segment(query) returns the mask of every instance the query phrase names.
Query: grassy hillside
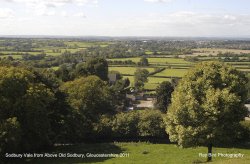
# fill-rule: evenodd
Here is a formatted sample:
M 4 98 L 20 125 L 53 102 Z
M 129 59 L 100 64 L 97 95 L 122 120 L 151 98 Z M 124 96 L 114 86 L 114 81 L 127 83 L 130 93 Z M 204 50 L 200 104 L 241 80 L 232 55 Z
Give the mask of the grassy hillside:
M 67 153 L 68 152 L 82 154 L 91 153 L 95 154 L 102 153 L 106 154 L 111 153 L 124 155 L 126 157 L 110 158 L 94 158 L 86 157 L 82 159 L 80 158 L 61 158 L 39 159 L 29 161 L 28 163 L 45 163 L 49 164 L 70 163 L 93 163 L 100 164 L 98 163 L 111 164 L 179 164 L 204 163 L 207 159 L 204 157 L 199 157 L 199 153 L 207 154 L 207 147 L 190 148 L 182 149 L 173 144 L 162 144 L 140 143 L 104 143 L 102 144 L 84 144 L 75 146 L 71 146 L 57 147 L 55 153 L 63 152 Z M 226 164 L 230 163 L 235 164 L 246 164 L 250 162 L 250 151 L 249 147 L 245 148 L 213 148 L 213 153 L 218 155 L 218 153 L 229 154 L 237 154 L 239 153 L 244 154 L 244 158 L 215 157 L 213 158 L 213 162 L 210 164 Z

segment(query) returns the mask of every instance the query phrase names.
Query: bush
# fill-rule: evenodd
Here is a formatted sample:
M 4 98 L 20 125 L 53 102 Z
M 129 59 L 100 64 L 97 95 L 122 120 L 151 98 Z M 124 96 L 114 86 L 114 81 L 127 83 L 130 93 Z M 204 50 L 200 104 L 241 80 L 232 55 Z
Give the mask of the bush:
M 137 137 L 138 135 L 139 130 L 138 129 L 139 117 L 139 113 L 135 111 L 131 111 L 133 112 L 123 113 L 121 113 L 116 115 L 113 122 L 113 126 L 112 129 L 116 137 Z
M 0 124 L 0 151 L 1 155 L 2 153 L 11 151 L 13 152 L 17 151 L 18 147 L 20 146 L 21 136 L 21 131 L 19 122 L 18 122 L 16 117 L 12 117 L 14 118 L 10 118 L 4 121 Z
M 161 112 L 156 110 L 143 110 L 145 111 L 140 111 L 140 116 L 138 126 L 139 132 L 139 136 L 143 136 L 158 137 L 162 137 L 166 134 L 165 131 L 165 127 L 162 116 Z
M 64 142 L 76 143 L 83 142 L 83 140 L 88 140 L 91 136 L 93 132 L 93 128 L 92 121 L 84 115 L 72 110 L 72 111 L 65 120 L 65 124 L 66 123 L 64 127 L 65 131 L 63 132 L 65 132 L 64 136 L 62 136 L 65 140 Z
M 240 139 L 247 142 L 250 142 L 250 121 L 244 120 L 246 121 L 242 121 L 241 124 L 241 126 L 242 128 L 240 132 L 241 132 L 240 135 Z
M 165 130 L 165 126 L 164 124 L 162 115 L 160 111 L 154 110 L 145 110 L 141 111 L 133 111 L 125 113 L 120 113 L 113 116 L 104 115 L 102 116 L 97 124 L 95 124 L 95 134 L 97 138 L 102 139 L 112 139 L 116 138 L 131 139 L 135 139 L 143 137 L 151 137 L 160 138 L 166 136 Z
M 114 137 L 114 133 L 112 129 L 113 125 L 114 117 L 107 115 L 102 115 L 100 118 L 99 122 L 98 123 L 94 125 L 94 129 L 96 138 L 99 138 L 104 139 L 102 138 L 108 139 L 112 139 L 110 138 Z

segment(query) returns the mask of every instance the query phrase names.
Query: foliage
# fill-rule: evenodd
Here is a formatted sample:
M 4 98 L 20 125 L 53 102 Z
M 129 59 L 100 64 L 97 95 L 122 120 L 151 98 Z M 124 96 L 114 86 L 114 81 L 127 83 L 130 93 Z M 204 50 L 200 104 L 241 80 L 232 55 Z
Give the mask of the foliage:
M 163 118 L 161 112 L 153 110 L 143 110 L 145 111 L 140 111 L 139 116 L 140 116 L 138 126 L 139 132 L 139 136 L 144 136 L 157 137 L 161 137 L 166 136 L 165 132 L 164 131 L 164 126 Z
M 85 71 L 86 69 L 87 75 L 95 75 L 99 77 L 101 79 L 105 81 L 109 80 L 108 79 L 108 64 L 106 60 L 102 58 L 93 58 L 89 60 L 88 59 L 84 67 Z
M 148 81 L 148 74 L 149 74 L 148 70 L 144 69 L 137 69 L 135 73 L 134 74 L 134 84 L 136 89 L 141 90 L 143 89 L 144 85 L 144 83 Z
M 250 102 L 250 74 L 248 74 L 248 83 L 247 84 L 248 96 L 247 96 Z
M 192 146 L 213 144 L 230 143 L 236 140 L 240 121 L 243 120 L 246 115 L 246 109 L 244 106 L 244 102 L 246 98 L 246 86 L 247 80 L 244 74 L 225 64 L 217 62 L 205 62 L 199 64 L 188 72 L 188 74 L 182 79 L 172 95 L 172 103 L 167 113 L 166 122 L 166 130 L 169 135 L 172 142 L 178 142 L 178 144 L 184 147 Z
M 12 117 L 14 118 L 9 118 L 6 120 L 1 120 L 0 127 L 0 153 L 8 152 L 10 151 L 14 152 L 18 151 L 19 145 L 20 147 L 21 137 L 21 130 L 19 122 L 18 122 L 16 117 Z M 1 154 L 0 156 L 1 158 Z
M 110 91 L 108 85 L 98 77 L 96 76 L 90 76 L 86 77 L 82 77 L 73 81 L 67 82 L 63 84 L 60 88 L 64 92 L 68 95 L 67 100 L 67 101 L 70 105 L 76 112 L 86 116 L 87 117 L 92 120 L 96 120 L 98 118 L 98 114 L 103 114 L 113 112 L 112 104 L 110 95 Z
M 174 90 L 174 88 L 172 84 L 170 82 L 166 81 L 164 82 L 162 82 L 156 89 L 156 96 L 155 107 L 161 111 L 165 113 L 166 113 L 167 109 L 168 105 L 169 106 L 171 102 L 171 95 Z
M 68 95 L 66 99 L 69 105 L 71 110 L 70 115 L 66 119 L 67 125 L 65 128 L 67 141 L 68 140 L 72 142 L 76 142 L 80 140 L 85 139 L 89 137 L 93 130 L 92 124 L 98 121 L 100 115 L 107 113 L 114 113 L 113 108 L 111 102 L 112 99 L 110 95 L 110 91 L 108 85 L 97 76 L 90 76 L 86 77 L 82 77 L 73 81 L 66 82 L 60 87 L 61 91 Z
M 101 139 L 105 138 L 108 139 L 112 139 L 114 136 L 115 138 L 114 129 L 112 129 L 114 125 L 113 126 L 114 120 L 114 116 L 108 115 L 102 115 L 99 120 L 98 123 L 95 124 L 94 127 L 95 134 L 97 138 L 101 138 Z
M 148 66 L 149 64 L 148 59 L 146 57 L 142 57 L 138 63 L 138 65 L 143 66 Z
M 185 59 L 187 61 L 191 62 L 195 62 L 199 61 L 199 58 L 197 57 L 186 56 Z
M 124 105 L 123 104 L 126 99 L 126 89 L 130 84 L 130 82 L 128 78 L 124 78 L 126 79 L 122 79 L 118 80 L 110 87 L 112 99 L 112 103 L 118 107 L 116 107 L 117 109 L 120 105 Z
M 139 119 L 139 114 L 140 113 L 136 112 L 131 111 L 133 112 L 124 113 L 120 113 L 116 115 L 114 119 L 113 126 L 112 128 L 115 134 L 115 136 L 120 137 L 130 137 L 132 138 L 138 136 L 139 131 L 138 127 Z
M 54 101 L 54 96 L 53 92 L 42 83 L 36 79 L 35 74 L 23 68 L 7 67 L 0 67 L 0 120 L 4 127 L 10 127 L 10 135 L 12 135 L 11 128 L 17 128 L 17 133 L 14 133 L 15 137 L 19 138 L 19 129 L 21 132 L 21 139 L 15 141 L 20 141 L 19 143 L 15 143 L 23 150 L 31 151 L 32 150 L 37 150 L 51 144 L 49 137 L 50 129 L 50 125 L 49 120 L 47 114 L 48 113 L 50 104 Z
M 241 125 L 243 129 L 242 131 L 243 131 L 241 134 L 241 138 L 243 141 L 250 142 L 250 121 L 249 120 L 245 120 L 241 122 Z
M 163 118 L 161 112 L 154 110 L 145 110 L 141 111 L 132 111 L 124 113 L 119 113 L 114 116 L 104 115 L 101 117 L 99 121 L 95 126 L 96 135 L 100 138 L 125 138 L 130 139 L 142 137 L 153 137 L 160 138 L 166 136 L 166 134 L 164 130 L 165 124 L 164 126 Z
M 68 68 L 66 64 L 64 64 L 60 66 L 58 70 L 57 69 L 55 73 L 56 75 L 56 76 L 64 82 L 71 80 L 72 78 L 70 74 L 71 70 Z

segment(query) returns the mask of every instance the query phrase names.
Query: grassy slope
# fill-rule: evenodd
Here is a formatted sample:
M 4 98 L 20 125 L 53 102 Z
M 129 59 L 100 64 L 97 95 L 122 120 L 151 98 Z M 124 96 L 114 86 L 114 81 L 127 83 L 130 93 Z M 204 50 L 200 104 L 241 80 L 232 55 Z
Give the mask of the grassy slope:
M 75 146 L 70 146 L 59 148 L 54 152 L 61 152 L 84 153 L 117 153 L 115 154 L 124 153 L 129 153 L 129 157 L 117 158 L 89 158 L 81 159 L 67 158 L 45 159 L 33 161 L 30 161 L 30 163 L 45 163 L 49 164 L 66 163 L 90 163 L 121 164 L 168 164 L 190 164 L 194 162 L 194 161 L 205 162 L 207 158 L 199 157 L 199 153 L 207 153 L 207 147 L 189 148 L 183 149 L 176 146 L 172 144 L 161 144 L 139 143 L 107 143 L 105 144 L 86 144 Z M 243 164 L 250 163 L 250 151 L 249 147 L 244 149 L 236 148 L 213 148 L 213 153 L 239 153 L 244 154 L 244 158 L 238 159 L 233 158 L 233 159 L 223 157 L 219 157 L 213 158 L 213 163 L 217 164 L 226 163 L 232 163 Z

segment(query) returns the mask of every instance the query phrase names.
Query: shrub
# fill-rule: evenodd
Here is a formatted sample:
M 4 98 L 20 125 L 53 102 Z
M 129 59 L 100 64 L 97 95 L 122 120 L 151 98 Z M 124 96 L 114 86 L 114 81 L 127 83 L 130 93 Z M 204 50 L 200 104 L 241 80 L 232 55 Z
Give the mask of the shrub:
M 160 138 L 166 136 L 165 130 L 165 126 L 164 124 L 162 115 L 160 111 L 156 110 L 144 110 L 142 111 L 131 111 L 129 112 L 116 114 L 115 116 L 111 116 L 105 115 L 101 116 L 100 120 L 99 121 L 94 127 L 96 135 L 97 138 L 102 139 L 122 138 L 127 139 L 136 139 L 142 137 L 158 137 Z
M 162 137 L 166 134 L 165 131 L 165 127 L 162 116 L 161 112 L 156 110 L 143 110 L 145 111 L 140 111 L 140 116 L 138 126 L 139 132 L 139 136 L 143 136 L 158 137 Z
M 135 111 L 131 111 L 133 112 L 123 113 L 121 113 L 116 115 L 113 122 L 113 126 L 112 130 L 113 130 L 116 137 L 137 137 L 138 135 L 138 127 L 139 117 L 139 113 Z
M 18 122 L 16 117 L 13 117 L 1 122 L 0 125 L 0 152 L 1 154 L 5 152 L 11 151 L 13 152 L 17 151 L 18 147 L 20 146 L 21 136 L 21 131 L 19 122 Z
M 112 138 L 114 135 L 114 133 L 112 129 L 113 125 L 113 120 L 115 119 L 111 116 L 107 115 L 102 115 L 100 118 L 100 119 L 98 123 L 94 125 L 95 136 L 98 138 Z

